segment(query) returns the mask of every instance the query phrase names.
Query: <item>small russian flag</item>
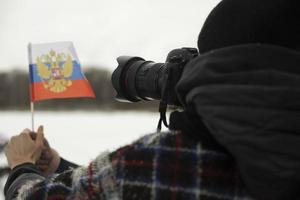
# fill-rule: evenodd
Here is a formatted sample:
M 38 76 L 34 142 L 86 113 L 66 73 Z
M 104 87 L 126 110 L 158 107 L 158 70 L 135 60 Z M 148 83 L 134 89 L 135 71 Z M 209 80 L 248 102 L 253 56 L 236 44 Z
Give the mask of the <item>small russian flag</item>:
M 57 42 L 55 43 L 31 44 L 28 45 L 29 64 L 30 81 L 31 101 L 33 102 L 41 100 L 60 98 L 93 97 L 95 97 L 94 93 L 88 81 L 85 77 L 81 69 L 81 66 L 72 42 Z

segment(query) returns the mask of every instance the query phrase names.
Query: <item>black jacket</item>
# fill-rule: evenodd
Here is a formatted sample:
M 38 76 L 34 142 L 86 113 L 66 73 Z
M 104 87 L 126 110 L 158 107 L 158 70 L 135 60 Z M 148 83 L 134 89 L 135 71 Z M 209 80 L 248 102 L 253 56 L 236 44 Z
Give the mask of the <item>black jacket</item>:
M 178 95 L 186 110 L 192 111 L 197 116 L 196 123 L 204 124 L 215 140 L 233 155 L 237 162 L 242 177 L 250 192 L 259 199 L 295 199 L 299 197 L 300 169 L 300 52 L 277 46 L 258 44 L 250 44 L 248 45 L 234 46 L 213 51 L 202 55 L 188 63 L 177 86 Z

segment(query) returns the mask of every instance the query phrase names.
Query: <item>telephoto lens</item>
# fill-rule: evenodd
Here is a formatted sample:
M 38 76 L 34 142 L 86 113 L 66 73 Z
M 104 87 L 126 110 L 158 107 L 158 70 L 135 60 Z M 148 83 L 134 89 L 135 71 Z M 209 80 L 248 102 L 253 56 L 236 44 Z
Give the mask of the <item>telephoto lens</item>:
M 178 49 L 175 49 L 169 52 L 165 63 L 157 63 L 150 61 L 145 61 L 142 57 L 121 56 L 117 58 L 118 66 L 112 75 L 112 83 L 117 93 L 116 98 L 121 101 L 134 102 L 142 100 L 159 100 L 165 104 L 177 106 L 181 106 L 176 94 L 175 87 L 181 76 L 184 68 L 187 63 L 198 55 L 197 49 L 193 48 L 182 48 Z
M 165 74 L 165 63 L 157 63 L 150 61 L 146 61 L 142 58 L 139 57 L 121 56 L 117 58 L 118 66 L 112 75 L 112 82 L 113 86 L 117 92 L 116 98 L 121 101 L 136 102 L 142 100 L 151 100 L 155 99 L 157 100 L 161 99 L 162 88 L 166 77 Z

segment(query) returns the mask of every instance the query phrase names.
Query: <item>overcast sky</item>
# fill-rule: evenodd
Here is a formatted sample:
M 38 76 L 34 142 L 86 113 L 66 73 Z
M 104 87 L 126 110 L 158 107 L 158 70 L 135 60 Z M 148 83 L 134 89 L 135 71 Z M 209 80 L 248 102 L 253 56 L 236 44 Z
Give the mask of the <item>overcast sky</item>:
M 197 37 L 206 17 L 211 10 L 220 0 L 108 0 L 0 0 L 0 57 L 1 59 L 0 70 L 18 69 L 28 70 L 27 43 L 37 43 L 63 41 L 73 41 L 80 60 L 83 66 L 95 65 L 106 68 L 112 71 L 116 66 L 116 57 L 123 55 L 136 55 L 158 62 L 164 62 L 167 54 L 171 49 L 182 47 L 196 47 L 197 43 Z

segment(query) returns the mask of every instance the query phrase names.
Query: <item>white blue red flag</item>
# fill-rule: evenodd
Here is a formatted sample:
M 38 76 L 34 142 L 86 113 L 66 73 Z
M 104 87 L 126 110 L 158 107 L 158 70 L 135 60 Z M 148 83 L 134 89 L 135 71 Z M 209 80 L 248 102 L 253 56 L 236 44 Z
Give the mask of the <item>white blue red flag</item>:
M 29 58 L 29 66 L 31 94 L 31 101 L 33 102 L 41 100 L 59 98 L 91 97 L 95 97 L 94 93 L 88 81 L 85 77 L 81 69 L 81 66 L 72 42 L 59 42 L 55 43 L 29 44 L 28 48 Z

